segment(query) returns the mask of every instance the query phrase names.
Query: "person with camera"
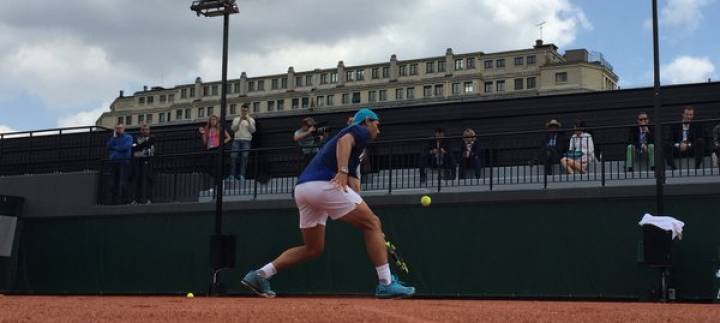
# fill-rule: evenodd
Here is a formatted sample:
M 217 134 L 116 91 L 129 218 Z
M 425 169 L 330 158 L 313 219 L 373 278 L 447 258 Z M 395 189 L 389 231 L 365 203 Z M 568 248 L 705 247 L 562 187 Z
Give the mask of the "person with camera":
M 245 180 L 245 176 L 251 145 L 252 137 L 256 130 L 255 123 L 255 119 L 249 115 L 249 105 L 245 102 L 241 107 L 241 114 L 233 120 L 231 127 L 234 133 L 234 141 L 233 141 L 231 157 L 232 159 L 231 176 L 238 180 Z
M 109 156 L 109 162 L 112 185 L 111 184 L 112 204 L 119 204 L 127 202 L 127 197 L 128 175 L 132 150 L 133 138 L 129 134 L 125 133 L 125 127 L 123 123 L 117 123 L 112 136 L 107 143 L 107 148 Z
M 295 131 L 293 140 L 298 143 L 302 151 L 303 157 L 303 166 L 305 166 L 314 156 L 319 150 L 319 146 L 321 145 L 328 130 L 326 127 L 321 127 L 317 128 L 315 120 L 311 117 L 306 117 L 302 122 L 301 128 Z

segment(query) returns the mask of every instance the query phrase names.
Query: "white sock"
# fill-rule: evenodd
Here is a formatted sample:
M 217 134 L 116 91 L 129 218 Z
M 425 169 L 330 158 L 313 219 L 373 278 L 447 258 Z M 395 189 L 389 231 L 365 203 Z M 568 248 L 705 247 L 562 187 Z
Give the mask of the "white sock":
M 376 269 L 378 276 L 379 282 L 383 284 L 384 285 L 389 285 L 392 281 L 390 268 L 388 263 L 384 265 L 376 267 Z
M 270 262 L 258 270 L 258 274 L 262 277 L 266 279 L 269 279 L 276 274 L 277 274 L 277 271 L 272 262 Z

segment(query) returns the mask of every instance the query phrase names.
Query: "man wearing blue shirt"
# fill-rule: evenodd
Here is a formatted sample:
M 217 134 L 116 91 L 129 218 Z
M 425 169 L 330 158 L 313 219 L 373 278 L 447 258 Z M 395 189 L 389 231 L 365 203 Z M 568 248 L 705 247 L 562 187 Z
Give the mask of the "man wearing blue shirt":
M 118 123 L 115 127 L 113 135 L 107 143 L 107 147 L 109 155 L 112 183 L 112 204 L 126 203 L 129 164 L 131 156 L 133 140 L 131 136 L 125 133 L 125 129 L 123 123 Z
M 364 238 L 369 257 L 376 268 L 379 280 L 375 295 L 380 298 L 395 298 L 412 296 L 415 292 L 415 288 L 404 286 L 392 276 L 388 262 L 384 236 L 379 219 L 359 195 L 360 187 L 357 170 L 360 161 L 359 157 L 369 142 L 379 135 L 379 117 L 371 109 L 363 108 L 354 115 L 353 124 L 343 129 L 325 144 L 310 162 L 301 175 L 295 188 L 295 200 L 300 214 L 299 221 L 304 241 L 304 245 L 288 249 L 274 260 L 257 270 L 250 270 L 241 282 L 258 295 L 270 298 L 276 295 L 270 288 L 269 279 L 278 272 L 307 260 L 320 256 L 323 252 L 325 239 L 325 225 L 328 217 L 334 220 L 340 219 L 363 231 Z

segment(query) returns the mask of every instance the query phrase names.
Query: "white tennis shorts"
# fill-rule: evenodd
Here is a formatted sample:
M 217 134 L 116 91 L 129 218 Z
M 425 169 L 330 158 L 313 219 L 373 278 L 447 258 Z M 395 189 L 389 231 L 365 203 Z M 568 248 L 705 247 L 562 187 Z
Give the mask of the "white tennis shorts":
M 313 181 L 300 184 L 295 187 L 294 195 L 296 204 L 299 210 L 299 226 L 301 229 L 310 228 L 320 225 L 325 225 L 328 217 L 334 220 L 336 220 L 353 211 L 357 206 L 363 202 L 362 198 L 355 191 L 348 187 L 346 193 L 341 189 L 335 187 L 334 184 L 328 181 Z

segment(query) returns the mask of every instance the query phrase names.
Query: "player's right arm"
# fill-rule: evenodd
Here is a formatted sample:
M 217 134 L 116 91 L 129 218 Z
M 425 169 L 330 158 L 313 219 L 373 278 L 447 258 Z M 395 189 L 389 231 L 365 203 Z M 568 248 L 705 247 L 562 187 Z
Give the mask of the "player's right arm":
M 338 140 L 336 146 L 337 174 L 332 180 L 333 183 L 344 191 L 347 191 L 348 182 L 349 174 L 349 170 L 348 166 L 350 155 L 352 149 L 355 144 L 355 139 L 351 134 L 347 133 Z

